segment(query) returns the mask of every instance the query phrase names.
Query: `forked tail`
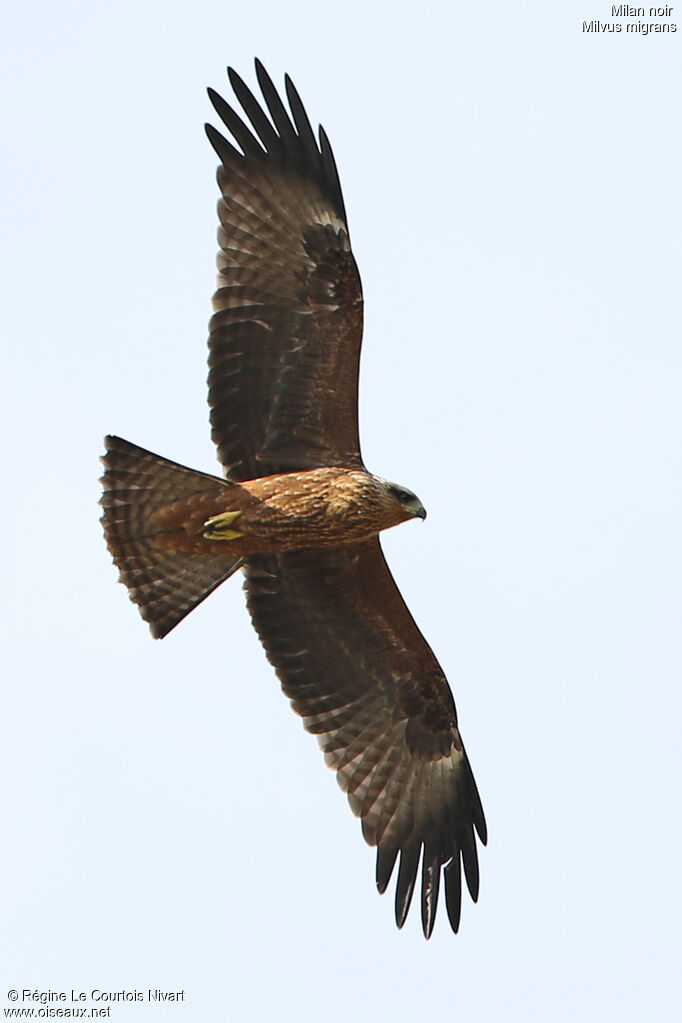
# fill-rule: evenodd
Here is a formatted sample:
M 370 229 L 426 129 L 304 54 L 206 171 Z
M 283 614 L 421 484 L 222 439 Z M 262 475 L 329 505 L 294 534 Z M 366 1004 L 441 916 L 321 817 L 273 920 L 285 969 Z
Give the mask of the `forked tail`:
M 149 624 L 154 638 L 162 638 L 219 585 L 239 568 L 242 559 L 222 553 L 200 554 L 170 550 L 154 542 L 160 531 L 151 518 L 154 512 L 173 502 L 230 485 L 219 478 L 190 469 L 165 459 L 117 437 L 107 436 L 105 440 L 106 453 L 102 459 L 105 470 L 102 479 L 104 490 L 100 503 L 104 510 L 102 522 L 109 550 L 120 572 L 120 579 L 128 588 L 130 597 L 139 607 L 141 615 Z

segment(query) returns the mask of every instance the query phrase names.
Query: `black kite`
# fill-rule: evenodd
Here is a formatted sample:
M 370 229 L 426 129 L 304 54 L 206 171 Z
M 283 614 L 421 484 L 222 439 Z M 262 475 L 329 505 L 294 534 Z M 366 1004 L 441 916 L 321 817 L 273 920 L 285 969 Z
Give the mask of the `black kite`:
M 384 892 L 400 852 L 396 899 L 397 926 L 405 920 L 422 857 L 422 924 L 427 938 L 433 929 L 442 867 L 449 921 L 457 932 L 461 905 L 461 863 L 472 899 L 477 900 L 479 880 L 475 833 L 486 843 L 486 827 L 480 799 L 459 732 L 454 701 L 443 672 L 404 604 L 384 559 L 377 533 L 426 512 L 413 493 L 366 472 L 358 438 L 357 388 L 363 312 L 361 283 L 351 249 L 339 178 L 327 136 L 320 126 L 318 143 L 291 79 L 285 78 L 290 115 L 261 64 L 255 63 L 267 113 L 233 69 L 227 73 L 250 126 L 211 89 L 210 99 L 239 149 L 209 125 L 206 133 L 219 156 L 219 277 L 210 329 L 209 392 L 212 432 L 226 479 L 190 470 L 114 437 L 106 437 L 103 523 L 109 548 L 132 597 L 155 637 L 162 637 L 223 581 L 241 567 L 252 620 L 293 707 L 317 738 L 370 844 L 377 847 L 376 885 Z

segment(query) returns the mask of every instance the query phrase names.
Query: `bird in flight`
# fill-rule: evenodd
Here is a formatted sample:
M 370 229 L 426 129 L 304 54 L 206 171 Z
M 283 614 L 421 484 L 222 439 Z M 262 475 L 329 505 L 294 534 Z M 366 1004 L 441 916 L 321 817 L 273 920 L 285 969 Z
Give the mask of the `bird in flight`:
M 228 577 L 241 568 L 251 618 L 288 699 L 320 746 L 361 823 L 365 840 L 377 849 L 376 884 L 384 893 L 399 856 L 395 903 L 397 926 L 405 922 L 421 862 L 421 910 L 424 935 L 432 935 L 442 875 L 448 919 L 455 933 L 460 923 L 462 868 L 473 901 L 478 897 L 479 875 L 475 832 L 486 843 L 486 824 L 477 788 L 459 731 L 454 699 L 442 670 L 405 604 L 384 559 L 378 535 L 382 530 L 427 514 L 414 492 L 368 472 L 362 459 L 358 433 L 358 376 L 364 303 L 335 161 L 323 127 L 317 140 L 293 82 L 285 76 L 287 109 L 261 62 L 255 64 L 264 106 L 231 68 L 228 77 L 243 112 L 239 114 L 211 89 L 208 96 L 232 140 L 207 124 L 207 135 L 219 157 L 218 283 L 210 322 L 208 395 L 212 433 L 225 478 L 188 469 L 112 435 L 105 438 L 102 521 L 107 543 L 125 585 L 155 637 L 163 637 Z

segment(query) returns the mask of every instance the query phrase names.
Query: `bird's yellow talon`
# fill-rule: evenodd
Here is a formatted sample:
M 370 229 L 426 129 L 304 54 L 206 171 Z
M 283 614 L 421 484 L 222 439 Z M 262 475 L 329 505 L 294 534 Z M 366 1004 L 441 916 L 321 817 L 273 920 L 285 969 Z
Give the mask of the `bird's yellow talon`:
M 236 519 L 241 515 L 241 511 L 235 511 L 225 512 L 210 518 L 204 524 L 204 538 L 211 540 L 222 541 L 234 540 L 242 537 L 244 533 L 229 528 Z

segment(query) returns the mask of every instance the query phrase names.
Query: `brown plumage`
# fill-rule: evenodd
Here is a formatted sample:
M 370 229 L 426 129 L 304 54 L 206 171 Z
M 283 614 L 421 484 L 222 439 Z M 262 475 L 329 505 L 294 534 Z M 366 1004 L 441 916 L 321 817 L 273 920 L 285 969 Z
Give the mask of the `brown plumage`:
M 453 930 L 459 929 L 462 865 L 473 900 L 478 895 L 478 865 L 474 830 L 485 844 L 487 825 L 458 728 L 454 701 L 443 672 L 404 604 L 380 550 L 379 531 L 425 513 L 414 493 L 367 473 L 360 452 L 357 421 L 357 382 L 362 329 L 362 291 L 352 253 L 338 175 L 329 143 L 322 127 L 317 142 L 293 83 L 285 78 L 290 116 L 261 64 L 255 66 L 268 114 L 232 69 L 229 78 L 250 127 L 213 91 L 210 98 L 239 149 L 208 125 L 206 131 L 219 156 L 219 275 L 210 330 L 209 391 L 212 431 L 226 479 L 193 471 L 114 437 L 106 437 L 103 523 L 108 545 L 130 594 L 156 637 L 164 636 L 217 586 L 241 566 L 252 619 L 287 696 L 321 746 L 377 854 L 377 885 L 384 892 L 399 854 L 395 918 L 402 927 L 422 859 L 422 924 L 427 938 L 433 929 L 442 869 L 447 910 Z

